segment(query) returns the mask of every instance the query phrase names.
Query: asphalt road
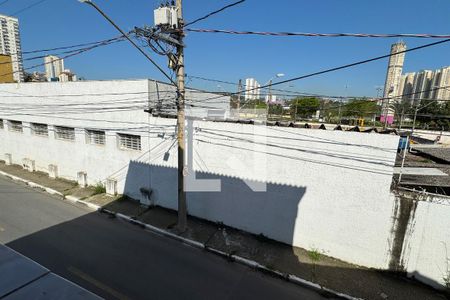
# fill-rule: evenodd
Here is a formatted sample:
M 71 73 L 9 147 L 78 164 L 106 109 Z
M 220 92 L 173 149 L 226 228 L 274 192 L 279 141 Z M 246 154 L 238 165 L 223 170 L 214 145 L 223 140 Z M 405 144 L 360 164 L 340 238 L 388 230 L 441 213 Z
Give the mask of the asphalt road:
M 73 205 L 0 176 L 0 242 L 43 265 L 55 273 L 107 299 L 291 299 L 326 299 L 313 291 L 261 273 L 236 263 L 229 262 L 217 256 L 144 230 L 125 222 L 89 210 L 80 206 Z

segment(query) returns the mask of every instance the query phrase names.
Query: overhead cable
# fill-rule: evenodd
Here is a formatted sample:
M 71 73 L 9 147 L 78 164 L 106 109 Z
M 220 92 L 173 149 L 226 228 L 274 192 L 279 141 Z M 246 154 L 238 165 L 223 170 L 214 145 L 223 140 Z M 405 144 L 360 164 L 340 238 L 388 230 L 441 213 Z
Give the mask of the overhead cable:
M 248 35 L 271 36 L 285 37 L 290 36 L 313 37 L 345 37 L 368 38 L 424 38 L 445 39 L 449 39 L 450 35 L 428 34 L 405 34 L 401 33 L 397 34 L 381 34 L 359 33 L 318 33 L 296 32 L 273 32 L 251 31 L 237 31 L 233 30 L 211 29 L 194 29 L 190 28 L 185 30 L 190 32 L 205 33 L 216 33 L 238 35 Z
M 206 19 L 227 9 L 245 2 L 245 0 L 241 0 L 236 2 L 235 2 L 219 9 L 207 14 L 207 15 L 204 16 L 191 21 L 184 25 L 184 27 L 186 27 L 201 21 Z

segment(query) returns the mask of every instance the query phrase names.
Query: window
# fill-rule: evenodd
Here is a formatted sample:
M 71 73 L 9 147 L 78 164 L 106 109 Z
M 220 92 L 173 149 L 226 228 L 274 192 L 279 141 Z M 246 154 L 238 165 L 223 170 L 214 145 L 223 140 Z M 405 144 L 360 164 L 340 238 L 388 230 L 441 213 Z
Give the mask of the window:
M 12 121 L 8 121 L 8 125 L 9 131 L 15 132 L 19 132 L 22 133 L 23 131 L 23 126 L 21 121 L 14 121 L 10 120 Z
M 4 123 L 2 119 L 0 119 L 0 129 L 4 129 Z
M 55 138 L 57 139 L 70 141 L 74 141 L 75 139 L 75 130 L 74 128 L 58 126 L 55 126 Z
M 141 138 L 140 136 L 125 134 L 118 134 L 118 146 L 120 149 L 127 150 L 141 150 Z
M 33 135 L 41 136 L 46 137 L 48 137 L 48 126 L 45 124 L 35 123 L 31 123 L 31 131 Z
M 86 143 L 90 144 L 99 145 L 105 145 L 105 132 L 103 131 L 90 130 L 86 130 Z

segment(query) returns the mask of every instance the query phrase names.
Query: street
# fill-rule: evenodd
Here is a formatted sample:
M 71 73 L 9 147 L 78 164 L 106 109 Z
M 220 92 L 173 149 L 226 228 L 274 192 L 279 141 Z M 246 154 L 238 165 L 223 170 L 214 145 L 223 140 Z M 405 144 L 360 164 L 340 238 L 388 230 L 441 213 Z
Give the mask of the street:
M 127 223 L 60 200 L 52 196 L 0 176 L 0 242 L 41 264 L 55 273 L 107 299 L 306 299 L 326 299 L 313 291 L 255 271 L 237 263 L 229 262 L 217 256 L 152 233 Z

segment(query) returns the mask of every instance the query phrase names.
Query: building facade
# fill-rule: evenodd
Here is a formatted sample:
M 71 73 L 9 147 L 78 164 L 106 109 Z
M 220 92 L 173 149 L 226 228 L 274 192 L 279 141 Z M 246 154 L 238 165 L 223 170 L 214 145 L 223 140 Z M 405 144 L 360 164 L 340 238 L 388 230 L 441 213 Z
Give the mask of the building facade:
M 66 69 L 58 75 L 60 76 L 58 77 L 60 82 L 66 82 L 77 81 L 77 77 L 76 74 L 72 73 L 69 69 Z
M 59 78 L 60 74 L 64 72 L 64 60 L 56 56 L 49 55 L 44 58 L 45 67 L 46 75 L 48 81 L 55 81 L 59 80 Z
M 12 60 L 10 55 L 4 55 L 0 54 L 0 83 L 13 83 L 14 81 L 12 64 Z
M 433 87 L 432 96 L 430 96 L 434 99 L 443 100 L 450 100 L 450 66 L 447 66 L 435 71 L 434 74 L 433 82 L 432 87 Z
M 256 100 L 260 99 L 260 93 L 261 95 L 260 89 L 261 85 L 253 78 L 248 78 L 246 79 L 245 90 L 245 100 Z
M 400 87 L 397 92 L 396 97 L 403 100 L 409 100 L 412 105 L 418 105 L 423 100 L 450 100 L 450 66 L 433 71 L 431 70 L 424 70 L 414 73 L 407 73 L 401 77 Z
M 400 88 L 403 68 L 404 63 L 405 59 L 405 55 L 406 45 L 403 41 L 392 45 L 391 50 L 391 55 L 388 66 L 384 91 L 384 98 L 389 98 L 397 96 Z M 394 112 L 389 106 L 390 99 L 383 102 L 383 106 L 381 118 L 380 118 L 383 123 L 387 117 L 387 122 L 391 124 L 393 122 Z
M 19 23 L 17 18 L 15 18 L 3 15 L 0 15 L 0 54 L 9 55 L 11 59 L 12 72 L 8 73 L 12 73 L 14 81 L 19 82 L 23 82 L 24 80 L 21 45 L 19 29 Z M 0 75 L 6 76 L 10 74 L 2 73 Z

